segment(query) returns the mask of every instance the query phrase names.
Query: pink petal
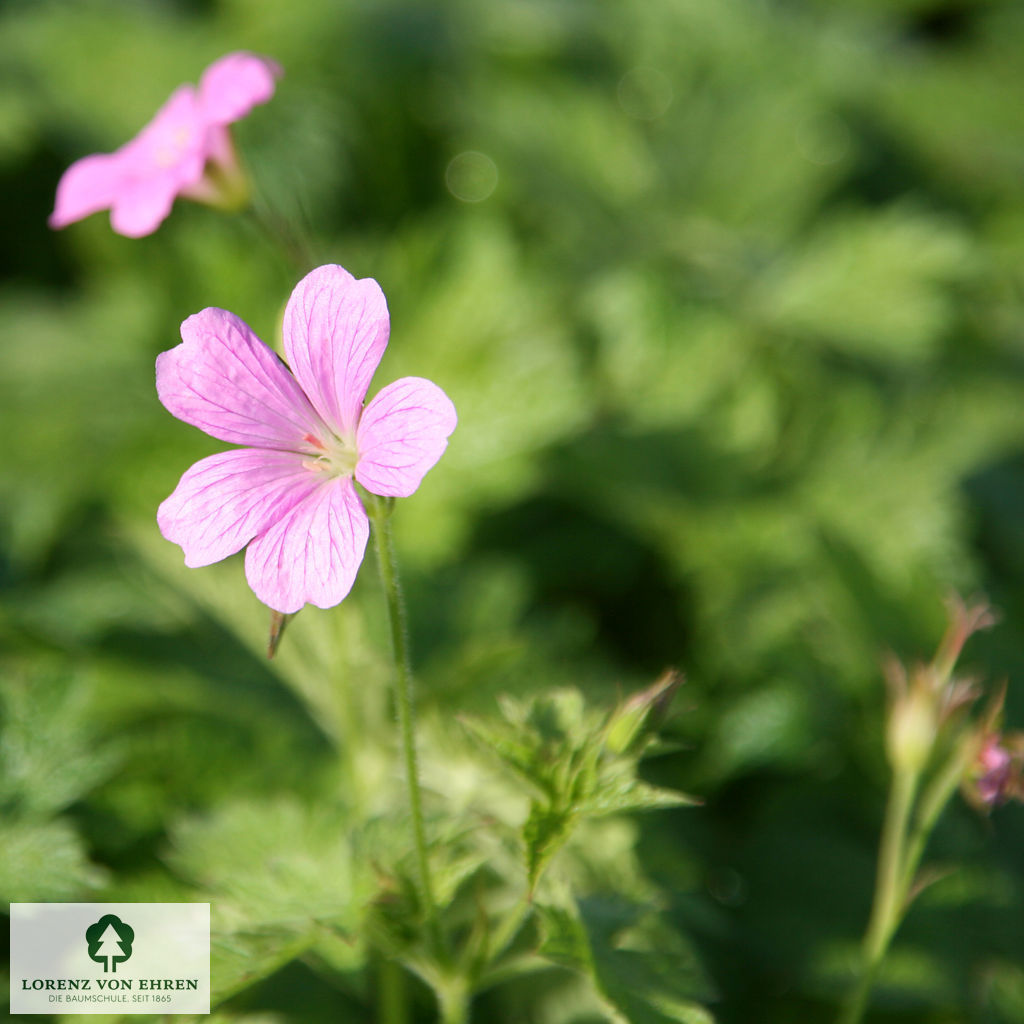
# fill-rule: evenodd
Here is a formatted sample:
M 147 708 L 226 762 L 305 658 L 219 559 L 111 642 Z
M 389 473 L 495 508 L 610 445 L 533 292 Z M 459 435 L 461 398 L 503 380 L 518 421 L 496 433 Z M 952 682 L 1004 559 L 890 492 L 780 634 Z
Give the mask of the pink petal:
M 207 128 L 206 139 L 206 151 L 208 161 L 223 168 L 239 174 L 243 173 L 240 169 L 239 161 L 231 134 L 230 129 L 220 125 L 214 125 Z
M 127 237 L 136 238 L 153 233 L 169 214 L 179 190 L 178 183 L 171 177 L 165 174 L 155 177 L 144 177 L 122 186 L 114 200 L 111 215 L 111 225 L 116 232 Z
M 264 448 L 313 452 L 322 447 L 327 431 L 299 386 L 277 357 L 240 318 L 224 310 L 209 307 L 185 320 L 181 327 L 182 344 L 157 357 L 156 378 L 159 399 L 172 414 L 225 442 Z
M 174 492 L 158 507 L 157 520 L 163 537 L 183 548 L 186 566 L 199 567 L 214 563 L 238 551 L 273 522 L 281 518 L 323 483 L 321 476 L 305 467 L 301 454 L 255 449 L 239 449 L 218 454 L 201 460 L 185 472 Z
M 140 237 L 152 233 L 168 215 L 177 195 L 201 180 L 208 157 L 207 125 L 200 116 L 196 91 L 192 86 L 184 85 L 175 90 L 153 118 L 135 137 L 113 154 L 90 157 L 70 167 L 59 185 L 56 207 L 50 221 L 52 226 L 59 227 L 99 209 L 111 207 L 111 222 L 115 231 L 129 237 Z
M 359 483 L 373 493 L 384 496 L 407 497 L 417 489 L 424 475 L 436 463 L 447 446 L 447 439 L 457 424 L 456 411 L 448 396 L 434 383 L 419 377 L 405 377 L 389 385 L 376 395 L 363 412 L 357 432 L 358 463 L 354 474 Z
M 276 62 L 245 52 L 227 54 L 208 67 L 202 76 L 199 89 L 200 104 L 207 123 L 211 125 L 227 125 L 242 118 L 255 106 L 266 102 L 274 95 L 276 78 L 282 75 L 282 69 Z
M 285 613 L 297 612 L 307 601 L 324 609 L 339 603 L 349 592 L 363 557 L 369 532 L 368 520 L 350 477 L 336 477 L 326 481 L 252 542 L 246 552 L 246 576 L 257 597 L 272 609 Z
M 354 434 L 365 393 L 387 344 L 389 333 L 389 317 L 385 298 L 377 282 L 369 278 L 357 280 L 340 266 L 326 265 L 313 270 L 295 288 L 286 307 L 283 326 L 284 345 L 287 359 L 295 376 L 324 420 L 343 438 L 351 438 Z
M 56 195 L 55 208 L 48 221 L 50 228 L 61 228 L 100 210 L 109 208 L 115 200 L 124 179 L 124 171 L 120 155 L 116 154 L 94 154 L 77 161 L 68 168 L 59 181 Z
M 202 150 L 207 126 L 202 114 L 198 94 L 193 86 L 186 84 L 178 87 L 174 91 L 140 132 L 122 148 L 121 152 L 134 163 L 136 174 L 152 173 L 174 166 L 186 154 Z

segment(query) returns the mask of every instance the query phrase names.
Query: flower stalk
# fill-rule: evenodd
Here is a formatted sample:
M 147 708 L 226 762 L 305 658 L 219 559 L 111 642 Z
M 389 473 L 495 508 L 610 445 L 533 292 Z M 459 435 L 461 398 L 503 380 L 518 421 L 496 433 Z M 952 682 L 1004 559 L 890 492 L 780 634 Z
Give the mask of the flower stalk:
M 415 740 L 413 684 L 409 652 L 405 609 L 396 567 L 391 530 L 392 499 L 366 494 L 379 573 L 387 605 L 396 678 L 396 710 L 400 732 L 415 850 L 419 897 L 429 937 L 437 953 L 442 952 L 443 944 L 429 866 Z
M 879 852 L 875 892 L 870 918 L 863 945 L 863 967 L 859 981 L 840 1019 L 841 1024 L 859 1024 L 879 969 L 904 912 L 908 888 L 908 875 L 911 879 L 917 867 L 908 865 L 906 859 L 908 829 L 919 779 L 916 771 L 895 772 L 889 795 Z
M 861 974 L 839 1018 L 840 1024 L 860 1024 L 873 986 L 894 937 L 911 902 L 923 886 L 918 872 L 928 840 L 941 814 L 958 787 L 965 784 L 978 757 L 981 741 L 992 722 L 972 723 L 965 714 L 979 694 L 972 681 L 956 678 L 953 673 L 964 643 L 974 632 L 991 624 L 994 619 L 984 602 L 968 606 L 955 600 L 951 603 L 949 626 L 932 661 L 909 672 L 893 660 L 887 667 L 890 698 L 886 735 L 886 753 L 893 773 L 879 850 L 877 873 L 871 913 L 863 941 Z
M 451 979 L 450 983 L 438 992 L 440 1015 L 440 1024 L 467 1024 L 469 1017 L 469 1011 L 470 993 L 464 981 L 459 977 Z

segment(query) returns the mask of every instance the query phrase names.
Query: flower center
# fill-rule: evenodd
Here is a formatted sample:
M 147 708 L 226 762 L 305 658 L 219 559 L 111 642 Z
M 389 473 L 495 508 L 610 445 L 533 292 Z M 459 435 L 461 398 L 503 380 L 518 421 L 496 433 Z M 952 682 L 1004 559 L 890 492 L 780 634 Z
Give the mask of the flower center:
M 179 125 L 163 135 L 158 144 L 155 156 L 158 166 L 165 169 L 178 163 L 190 147 L 193 139 L 193 132 L 186 125 Z
M 353 476 L 359 458 L 354 444 L 330 433 L 325 440 L 307 433 L 303 439 L 310 446 L 307 450 L 312 457 L 303 461 L 303 466 L 313 472 L 326 473 L 332 477 Z

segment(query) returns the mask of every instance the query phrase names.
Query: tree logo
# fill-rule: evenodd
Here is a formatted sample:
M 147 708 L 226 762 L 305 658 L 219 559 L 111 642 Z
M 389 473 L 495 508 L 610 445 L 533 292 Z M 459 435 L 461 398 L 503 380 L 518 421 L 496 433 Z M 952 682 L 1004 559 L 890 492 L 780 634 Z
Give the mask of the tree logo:
M 85 935 L 88 945 L 88 954 L 91 959 L 104 964 L 104 972 L 116 972 L 117 964 L 128 960 L 132 954 L 132 945 L 135 933 L 131 927 L 112 914 L 106 914 L 87 929 Z

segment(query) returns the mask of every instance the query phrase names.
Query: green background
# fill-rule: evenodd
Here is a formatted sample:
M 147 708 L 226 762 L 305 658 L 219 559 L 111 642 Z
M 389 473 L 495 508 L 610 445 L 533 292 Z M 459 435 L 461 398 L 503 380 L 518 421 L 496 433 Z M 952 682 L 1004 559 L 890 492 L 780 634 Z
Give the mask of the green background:
M 192 571 L 157 531 L 154 511 L 192 461 L 225 447 L 170 417 L 155 398 L 153 363 L 188 315 L 211 304 L 235 311 L 271 342 L 297 272 L 249 221 L 180 202 L 156 234 L 136 241 L 116 236 L 102 213 L 57 234 L 45 227 L 59 174 L 78 157 L 122 145 L 177 86 L 232 49 L 271 54 L 286 69 L 275 98 L 236 126 L 235 137 L 262 197 L 311 236 L 318 258 L 380 281 L 392 309 L 392 342 L 370 394 L 403 373 L 433 378 L 453 397 L 461 420 L 446 455 L 395 516 L 419 686 L 429 800 L 452 807 L 479 782 L 479 769 L 460 754 L 457 714 L 492 715 L 496 697 L 573 686 L 603 708 L 675 664 L 688 676 L 664 733 L 676 748 L 646 763 L 650 780 L 702 795 L 705 806 L 614 821 L 590 841 L 607 854 L 587 878 L 644 876 L 703 969 L 701 997 L 721 1023 L 831 1021 L 867 916 L 884 795 L 882 652 L 927 658 L 942 631 L 946 593 L 985 591 L 1002 612 L 1001 624 L 969 644 L 966 661 L 986 680 L 1009 679 L 1008 724 L 1024 726 L 1024 6 L 980 0 L 451 0 L 446 2 L 7 2 L 0 10 L 0 673 L 0 890 L 7 901 L 208 898 L 273 917 L 277 867 L 289 902 L 316 901 L 362 868 L 336 850 L 324 795 L 348 786 L 351 802 L 402 798 L 391 727 L 384 608 L 370 560 L 341 608 L 301 612 L 274 663 L 263 657 L 268 617 L 245 585 L 240 558 Z M 1007 806 L 984 820 L 957 801 L 942 821 L 929 858 L 958 868 L 921 897 L 900 934 L 871 1019 L 912 1024 L 1024 1022 L 1024 812 Z M 339 951 L 333 974 L 303 958 L 227 1004 L 224 1020 L 371 1020 L 372 989 Z M 478 1019 L 549 1022 L 598 1020 L 557 972 L 481 996 Z M 415 991 L 414 1010 L 431 1020 L 428 998 Z

